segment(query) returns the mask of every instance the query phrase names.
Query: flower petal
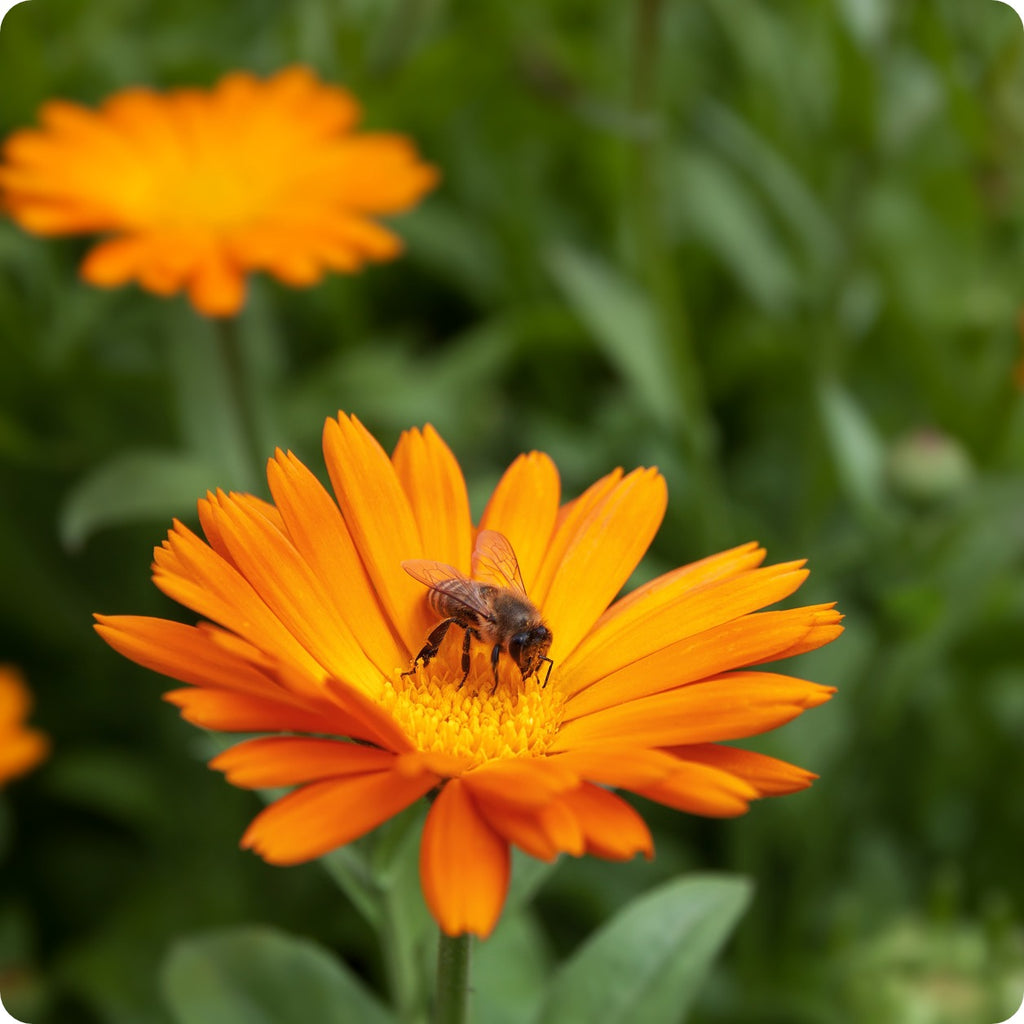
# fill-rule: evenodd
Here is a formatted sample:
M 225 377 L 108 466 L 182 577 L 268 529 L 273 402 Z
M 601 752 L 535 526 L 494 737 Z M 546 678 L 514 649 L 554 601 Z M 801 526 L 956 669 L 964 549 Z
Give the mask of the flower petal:
M 667 491 L 663 477 L 655 470 L 636 470 L 617 482 L 609 492 L 592 506 L 582 520 L 570 527 L 571 537 L 565 547 L 559 567 L 545 591 L 542 583 L 538 597 L 554 637 L 550 654 L 556 664 L 570 654 L 607 607 L 639 563 L 663 518 L 667 500 Z
M 269 732 L 282 730 L 313 733 L 326 732 L 361 738 L 358 726 L 341 718 L 334 721 L 317 711 L 312 711 L 302 705 L 284 698 L 276 699 L 217 688 L 190 687 L 166 692 L 163 699 L 179 708 L 183 719 L 199 727 L 222 732 Z
M 834 625 L 840 617 L 833 610 L 816 606 L 750 614 L 704 631 L 692 637 L 685 637 L 627 665 L 571 696 L 567 702 L 565 716 L 567 721 L 607 708 L 613 708 L 640 697 L 687 685 L 728 670 L 775 660 L 801 642 L 819 625 Z
M 628 860 L 642 852 L 647 859 L 653 858 L 654 848 L 650 832 L 640 815 L 622 798 L 600 787 L 587 783 L 560 798 L 576 819 L 584 835 L 587 853 L 609 860 Z
M 269 863 L 280 865 L 297 864 L 316 858 L 361 836 L 406 808 L 434 787 L 439 780 L 433 775 L 406 776 L 396 771 L 378 771 L 310 783 L 287 795 L 264 809 L 251 823 L 242 838 L 240 845 L 253 850 Z
M 294 695 L 286 691 L 260 667 L 223 644 L 221 640 L 234 636 L 209 625 L 191 626 L 169 620 L 140 616 L 116 616 L 96 615 L 95 630 L 109 645 L 126 657 L 147 668 L 174 679 L 200 686 L 207 686 L 239 691 L 272 698 L 292 699 Z M 302 693 L 308 694 L 312 683 L 302 682 Z
M 771 796 L 788 794 L 807 788 L 818 775 L 812 772 L 757 752 L 716 744 L 697 744 L 668 748 L 666 752 L 683 760 L 709 765 L 730 773 L 744 780 L 757 789 L 760 796 Z
M 4 735 L 0 751 L 0 783 L 24 774 L 32 769 L 47 756 L 50 750 L 50 741 L 46 735 L 34 729 L 19 729 L 16 733 Z
M 427 905 L 443 931 L 452 936 L 469 933 L 485 939 L 495 926 L 503 906 L 510 876 L 509 846 L 481 816 L 465 784 L 460 779 L 452 779 L 445 784 L 430 810 L 424 827 L 420 855 L 420 878 Z
M 679 763 L 672 755 L 664 751 L 635 746 L 624 747 L 611 743 L 603 743 L 595 746 L 574 748 L 549 756 L 546 760 L 547 764 L 572 773 L 582 779 L 605 786 L 635 790 L 641 786 L 653 784 L 674 774 Z
M 357 419 L 339 414 L 338 418 L 326 421 L 323 440 L 325 459 L 338 502 L 366 569 L 394 628 L 403 640 L 410 656 L 420 648 L 436 617 L 428 610 L 425 588 L 405 573 L 401 566 L 403 560 L 423 557 L 422 541 L 411 507 L 392 463 L 382 448 Z
M 346 524 L 336 504 L 314 475 L 293 454 L 278 451 L 268 467 L 268 482 L 288 534 L 305 561 L 316 574 L 325 592 L 383 678 L 391 675 L 396 667 L 405 667 L 407 655 L 402 645 L 392 632 Z
M 727 579 L 757 568 L 764 560 L 767 552 L 754 541 L 744 544 L 675 569 L 643 584 L 615 602 L 595 624 L 596 628 L 604 627 L 608 621 L 626 613 L 636 602 L 648 600 L 667 588 L 679 588 L 680 593 L 689 588 L 694 589 L 719 580 Z
M 540 806 L 579 784 L 579 775 L 571 768 L 545 758 L 509 758 L 488 761 L 466 774 L 463 781 L 474 797 L 481 801 L 496 802 L 518 806 Z
M 579 857 L 586 851 L 586 841 L 579 823 L 568 806 L 558 798 L 538 807 L 513 807 L 503 803 L 493 803 L 481 798 L 476 802 L 480 813 L 497 834 L 533 857 L 549 862 L 562 852 Z
M 454 456 L 435 429 L 428 424 L 422 431 L 412 429 L 403 432 L 396 447 L 392 460 L 419 528 L 424 557 L 452 565 L 465 575 L 469 574 L 472 543 L 472 530 L 468 497 L 462 472 Z
M 527 592 L 536 602 L 535 582 L 550 541 L 558 513 L 560 486 L 558 471 L 553 462 L 546 454 L 534 451 L 517 457 L 505 472 L 492 494 L 481 519 L 479 529 L 495 530 L 505 535 L 515 552 Z
M 238 569 L 288 631 L 313 657 L 326 673 L 371 693 L 379 690 L 380 672 L 366 656 L 345 620 L 339 614 L 329 592 L 285 534 L 259 512 L 231 496 L 219 493 L 211 505 L 213 517 Z
M 154 552 L 154 583 L 169 597 L 236 633 L 260 649 L 274 650 L 280 657 L 296 665 L 311 679 L 324 676 L 324 669 L 269 608 L 247 580 L 228 562 L 222 558 L 181 523 L 176 520 L 165 544 Z
M 210 768 L 223 772 L 228 782 L 242 788 L 267 788 L 313 782 L 321 779 L 388 770 L 394 767 L 396 755 L 374 747 L 331 739 L 296 737 L 265 737 L 242 742 L 221 753 L 208 762 Z
M 708 765 L 683 762 L 672 776 L 651 785 L 638 787 L 634 791 L 640 795 L 678 810 L 709 817 L 732 817 L 745 813 L 749 808 L 749 801 L 758 798 L 759 794 L 754 786 L 726 771 Z
M 605 619 L 603 624 L 592 631 L 560 668 L 559 685 L 564 692 L 572 693 L 670 645 L 780 601 L 796 591 L 808 575 L 800 561 L 751 571 L 691 590 L 685 577 L 649 593 L 647 597 L 633 602 L 619 614 Z
M 736 739 L 757 734 L 785 723 L 803 712 L 830 699 L 835 689 L 786 676 L 763 672 L 741 672 L 721 676 L 609 707 L 562 725 L 551 753 L 604 742 L 630 743 L 655 747 Z

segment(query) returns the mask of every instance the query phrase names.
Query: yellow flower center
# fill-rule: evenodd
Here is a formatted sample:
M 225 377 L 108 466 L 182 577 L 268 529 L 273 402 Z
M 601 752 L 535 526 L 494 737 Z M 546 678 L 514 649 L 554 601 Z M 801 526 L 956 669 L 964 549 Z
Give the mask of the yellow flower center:
M 543 755 L 551 744 L 561 723 L 564 701 L 551 679 L 545 688 L 535 676 L 524 681 L 508 654 L 500 656 L 497 685 L 491 667 L 490 652 L 477 644 L 473 646 L 469 675 L 462 685 L 461 650 L 461 631 L 453 628 L 455 643 L 451 635 L 427 666 L 418 664 L 413 674 L 386 680 L 380 701 L 419 749 L 470 758 L 475 766 L 489 760 Z

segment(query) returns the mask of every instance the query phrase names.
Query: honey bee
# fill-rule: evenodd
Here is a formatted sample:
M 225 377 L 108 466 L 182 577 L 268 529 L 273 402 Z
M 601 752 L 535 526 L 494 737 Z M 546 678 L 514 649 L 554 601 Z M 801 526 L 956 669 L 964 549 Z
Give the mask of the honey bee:
M 483 529 L 478 536 L 473 555 L 473 573 L 501 582 L 497 585 L 467 578 L 449 564 L 421 559 L 402 561 L 402 567 L 409 575 L 429 588 L 428 599 L 430 606 L 444 619 L 430 633 L 406 675 L 413 675 L 419 662 L 426 666 L 437 653 L 451 626 L 455 624 L 464 630 L 461 665 L 463 673 L 460 689 L 468 677 L 470 666 L 470 646 L 472 638 L 491 646 L 491 664 L 495 682 L 492 692 L 497 688 L 499 659 L 503 650 L 516 663 L 524 680 L 539 672 L 544 663 L 548 665 L 542 686 L 547 685 L 553 663 L 547 655 L 554 637 L 527 595 L 516 556 L 508 539 L 497 531 Z

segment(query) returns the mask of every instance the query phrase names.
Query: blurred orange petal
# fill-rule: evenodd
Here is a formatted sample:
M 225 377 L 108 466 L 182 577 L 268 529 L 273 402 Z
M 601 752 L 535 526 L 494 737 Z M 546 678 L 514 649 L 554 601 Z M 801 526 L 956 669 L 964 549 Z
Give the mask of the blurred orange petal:
M 26 231 L 49 235 L 103 232 L 110 236 L 88 252 L 81 269 L 84 280 L 106 288 L 134 281 L 160 296 L 186 291 L 195 309 L 209 317 L 233 316 L 244 304 L 246 275 L 264 269 L 292 287 L 316 283 L 327 269 L 353 273 L 367 262 L 393 259 L 401 250 L 399 238 L 371 218 L 408 210 L 438 183 L 437 170 L 421 161 L 413 143 L 399 134 L 355 132 L 360 107 L 346 89 L 322 83 L 305 67 L 290 67 L 262 80 L 246 72 L 230 72 L 210 89 L 184 88 L 162 93 L 133 87 L 112 95 L 96 110 L 56 100 L 40 108 L 40 128 L 14 131 L 5 142 L 0 170 L 0 203 Z

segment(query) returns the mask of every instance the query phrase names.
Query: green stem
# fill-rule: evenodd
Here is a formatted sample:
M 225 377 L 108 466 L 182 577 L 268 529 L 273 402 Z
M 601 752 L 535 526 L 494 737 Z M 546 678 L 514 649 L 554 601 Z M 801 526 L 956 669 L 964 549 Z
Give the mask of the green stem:
M 466 934 L 454 937 L 448 936 L 442 932 L 439 939 L 436 988 L 433 1024 L 464 1024 L 467 1019 L 467 1004 L 470 951 L 470 936 Z
M 258 426 L 259 421 L 254 406 L 238 319 L 224 317 L 213 321 L 226 373 L 228 394 L 224 397 L 235 417 L 248 479 L 246 485 L 249 490 L 256 490 L 264 480 L 265 455 Z
M 723 488 L 716 462 L 716 431 L 708 405 L 700 363 L 695 350 L 686 303 L 684 282 L 663 229 L 658 162 L 664 133 L 658 109 L 657 81 L 660 29 L 665 6 L 664 0 L 634 0 L 636 17 L 633 45 L 630 103 L 636 124 L 644 129 L 633 134 L 629 152 L 630 171 L 627 186 L 627 206 L 637 269 L 649 292 L 674 364 L 680 416 L 680 448 L 685 452 L 693 478 L 690 491 L 697 497 L 695 511 L 706 542 L 714 544 L 725 527 Z

